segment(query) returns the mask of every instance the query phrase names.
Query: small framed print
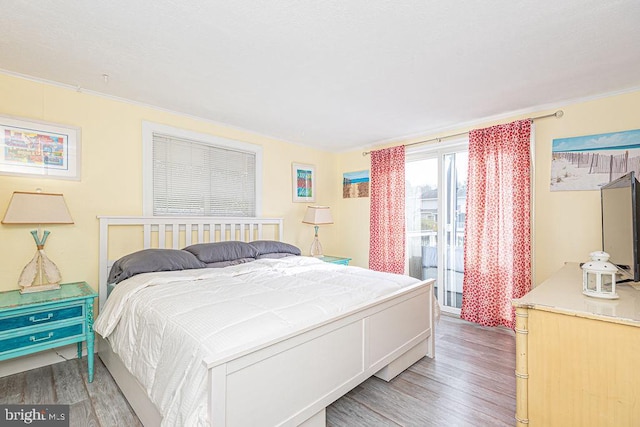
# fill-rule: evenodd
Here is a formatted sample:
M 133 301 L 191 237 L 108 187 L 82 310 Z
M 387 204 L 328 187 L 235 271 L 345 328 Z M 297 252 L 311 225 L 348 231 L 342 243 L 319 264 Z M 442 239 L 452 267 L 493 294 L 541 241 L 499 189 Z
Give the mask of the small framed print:
M 292 176 L 293 198 L 293 202 L 315 202 L 315 166 L 306 164 L 294 163 L 292 165 Z
M 343 173 L 343 198 L 350 198 L 369 197 L 369 186 L 370 176 L 369 170 L 364 170 L 360 171 Z
M 80 180 L 80 128 L 39 121 L 7 116 L 0 116 L 0 136 L 3 148 L 0 152 L 0 174 L 49 178 Z

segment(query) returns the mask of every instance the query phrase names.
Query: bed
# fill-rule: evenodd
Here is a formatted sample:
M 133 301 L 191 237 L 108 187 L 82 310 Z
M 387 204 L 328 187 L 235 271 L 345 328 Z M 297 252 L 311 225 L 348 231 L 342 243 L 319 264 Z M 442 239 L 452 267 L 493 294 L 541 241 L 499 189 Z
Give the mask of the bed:
M 99 355 L 144 426 L 171 425 L 177 420 L 190 425 L 232 426 L 259 425 L 324 426 L 326 407 L 372 375 L 388 381 L 424 356 L 434 357 L 433 280 L 417 281 L 408 277 L 325 263 L 313 258 L 256 253 L 255 260 L 245 260 L 220 268 L 199 268 L 143 274 L 127 278 L 113 288 L 110 304 L 105 305 L 110 291 L 108 279 L 116 258 L 124 259 L 118 251 L 133 252 L 152 248 L 179 251 L 186 247 L 207 248 L 210 243 L 226 243 L 230 246 L 245 246 L 228 242 L 282 242 L 283 224 L 282 219 L 232 218 L 192 218 L 106 217 L 100 216 L 100 310 L 105 310 L 105 324 L 109 324 L 108 339 L 99 339 Z M 209 328 L 208 336 L 221 336 L 234 343 L 218 353 L 205 345 L 203 350 L 186 351 L 191 344 L 181 344 L 182 353 L 190 353 L 189 363 L 197 370 L 177 376 L 184 378 L 200 378 L 204 392 L 203 417 L 175 418 L 149 389 L 144 379 L 130 372 L 133 358 L 116 348 L 131 332 L 114 332 L 125 328 L 124 321 L 108 317 L 106 313 L 123 311 L 110 307 L 139 298 L 135 306 L 152 305 L 151 289 L 159 292 L 157 304 L 167 303 L 171 285 L 180 290 L 185 298 L 199 303 L 213 299 L 196 297 L 191 291 L 186 292 L 182 280 L 190 286 L 204 288 L 206 292 L 223 294 L 229 290 L 222 282 L 228 280 L 242 296 L 237 300 L 250 305 L 227 311 L 231 317 L 271 299 L 277 310 L 264 309 L 258 318 L 261 330 L 268 329 L 260 337 L 241 342 L 233 339 L 247 334 L 228 333 L 228 328 Z M 274 294 L 289 298 L 290 286 L 300 288 L 299 305 L 286 303 L 262 289 L 279 287 Z M 162 382 L 163 398 L 188 392 L 168 390 Z M 336 294 L 345 294 L 350 303 L 332 303 Z M 152 350 L 145 350 L 141 356 L 151 359 L 155 357 Z M 342 292 L 347 287 L 357 288 L 355 293 Z M 210 315 L 219 315 L 217 310 L 202 310 Z M 174 372 L 173 379 L 165 382 L 169 385 L 177 380 Z M 202 324 L 215 324 L 210 318 Z

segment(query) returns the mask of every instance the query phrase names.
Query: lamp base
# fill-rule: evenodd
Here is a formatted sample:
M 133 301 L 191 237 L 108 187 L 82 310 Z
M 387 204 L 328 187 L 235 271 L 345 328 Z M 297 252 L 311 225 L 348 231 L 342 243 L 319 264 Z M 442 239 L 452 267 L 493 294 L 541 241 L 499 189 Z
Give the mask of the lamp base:
M 322 246 L 316 235 L 312 244 L 310 248 L 310 255 L 313 257 L 322 257 L 323 255 L 323 251 Z
M 21 287 L 21 294 L 28 293 L 51 290 L 60 289 L 59 284 L 61 280 L 61 276 L 57 267 L 46 255 L 42 245 L 38 245 L 38 249 L 32 259 L 23 269 L 17 284 Z M 32 232 L 35 240 L 37 235 Z M 49 235 L 48 230 L 45 235 Z
M 42 285 L 25 286 L 20 289 L 20 294 L 39 292 L 44 291 L 55 290 L 60 289 L 60 284 L 40 284 Z

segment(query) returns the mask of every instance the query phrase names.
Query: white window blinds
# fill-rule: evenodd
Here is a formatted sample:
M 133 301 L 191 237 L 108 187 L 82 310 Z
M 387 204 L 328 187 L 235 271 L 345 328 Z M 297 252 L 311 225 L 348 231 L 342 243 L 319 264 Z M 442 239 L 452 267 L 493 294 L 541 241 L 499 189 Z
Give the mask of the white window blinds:
M 219 146 L 153 132 L 152 140 L 153 216 L 172 215 L 256 217 L 256 153 Z

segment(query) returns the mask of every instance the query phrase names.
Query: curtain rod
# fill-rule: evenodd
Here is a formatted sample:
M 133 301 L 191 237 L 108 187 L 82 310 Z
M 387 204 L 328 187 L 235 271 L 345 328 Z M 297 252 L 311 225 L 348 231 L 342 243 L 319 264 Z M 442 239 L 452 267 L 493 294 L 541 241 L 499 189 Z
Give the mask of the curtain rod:
M 405 147 L 421 144 L 429 142 L 435 142 L 433 141 L 441 142 L 442 139 L 446 139 L 459 136 L 468 135 L 469 131 L 464 132 L 442 136 L 443 137 L 434 138 L 426 140 L 419 141 L 407 144 L 405 144 Z M 563 110 L 559 110 L 554 113 L 530 118 L 528 119 L 532 121 L 534 120 L 552 117 L 561 118 L 564 114 Z M 371 151 L 367 151 L 362 153 L 363 157 L 371 153 Z

